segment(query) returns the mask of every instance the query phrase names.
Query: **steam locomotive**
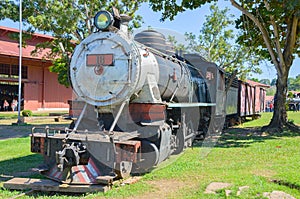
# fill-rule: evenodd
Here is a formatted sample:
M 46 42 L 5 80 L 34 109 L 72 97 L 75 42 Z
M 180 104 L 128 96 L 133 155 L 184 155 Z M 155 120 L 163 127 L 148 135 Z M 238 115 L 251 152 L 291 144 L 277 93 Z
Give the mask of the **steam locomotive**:
M 131 19 L 126 15 L 121 15 L 114 8 L 113 13 L 106 11 L 99 11 L 95 17 L 95 25 L 98 31 L 90 35 L 77 46 L 72 56 L 69 71 L 72 88 L 84 105 L 82 110 L 75 124 L 65 129 L 52 129 L 47 127 L 44 132 L 37 128 L 33 129 L 31 137 L 31 151 L 42 154 L 44 158 L 44 164 L 37 169 L 49 178 L 62 183 L 71 184 L 99 184 L 114 178 L 124 178 L 131 174 L 147 172 L 173 154 L 180 154 L 186 147 L 191 146 L 194 139 L 201 139 L 208 134 L 217 133 L 222 130 L 225 118 L 225 73 L 213 63 L 208 62 L 198 54 L 187 54 L 180 56 L 173 52 L 172 47 L 161 33 L 153 30 L 147 30 L 136 34 L 134 38 L 128 31 L 128 23 Z

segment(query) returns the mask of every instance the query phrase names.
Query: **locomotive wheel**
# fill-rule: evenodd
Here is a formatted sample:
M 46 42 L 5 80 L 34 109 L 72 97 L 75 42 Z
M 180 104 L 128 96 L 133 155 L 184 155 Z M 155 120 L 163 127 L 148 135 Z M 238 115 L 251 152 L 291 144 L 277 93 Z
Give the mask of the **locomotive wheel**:
M 142 146 L 141 150 L 142 154 L 142 160 L 134 165 L 134 168 L 132 173 L 139 174 L 145 173 L 147 172 L 154 166 L 158 163 L 159 156 L 159 152 L 158 149 L 155 144 L 152 143 L 148 141 L 142 141 Z
M 129 177 L 132 169 L 132 162 L 126 161 L 121 161 L 121 162 L 116 164 L 115 172 L 117 175 L 117 177 L 123 179 L 121 178 L 125 178 Z

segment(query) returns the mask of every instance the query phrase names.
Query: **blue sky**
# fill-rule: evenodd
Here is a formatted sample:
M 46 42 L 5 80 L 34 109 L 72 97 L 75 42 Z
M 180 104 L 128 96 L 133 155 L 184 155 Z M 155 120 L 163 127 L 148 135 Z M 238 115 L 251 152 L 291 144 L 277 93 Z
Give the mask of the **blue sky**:
M 150 26 L 151 28 L 165 31 L 170 32 L 174 32 L 174 34 L 179 35 L 179 39 L 184 39 L 184 32 L 191 32 L 195 34 L 198 34 L 206 17 L 204 16 L 210 14 L 209 5 L 205 5 L 200 8 L 193 10 L 188 10 L 182 13 L 180 13 L 175 17 L 173 21 L 167 20 L 163 22 L 160 21 L 161 13 L 152 11 L 147 3 L 143 3 L 138 12 L 143 18 L 144 22 L 141 29 L 146 29 Z M 274 66 L 267 64 L 260 64 L 264 74 L 258 75 L 256 74 L 251 76 L 260 79 L 265 79 L 263 78 L 271 79 L 276 78 L 276 72 Z M 230 10 L 229 14 L 230 13 L 235 15 L 236 17 L 240 15 L 240 11 L 235 8 L 231 6 L 230 2 L 222 0 L 218 2 L 219 9 L 223 9 L 227 6 Z M 298 57 L 294 62 L 291 68 L 290 73 L 290 77 L 294 77 L 300 74 L 300 60 Z M 18 28 L 18 23 L 13 23 L 9 20 L 0 21 L 0 26 L 6 26 L 16 28 Z

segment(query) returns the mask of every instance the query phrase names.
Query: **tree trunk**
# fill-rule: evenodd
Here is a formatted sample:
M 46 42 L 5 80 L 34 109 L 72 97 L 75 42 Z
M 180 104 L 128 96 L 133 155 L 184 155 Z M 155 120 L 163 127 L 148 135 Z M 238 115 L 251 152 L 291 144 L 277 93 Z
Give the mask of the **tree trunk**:
M 270 128 L 276 130 L 281 131 L 283 128 L 287 123 L 286 101 L 287 91 L 287 85 L 288 75 L 288 71 L 285 71 L 285 73 L 277 76 L 276 89 L 277 87 L 276 93 L 274 99 L 274 113 L 270 123 L 266 128 Z

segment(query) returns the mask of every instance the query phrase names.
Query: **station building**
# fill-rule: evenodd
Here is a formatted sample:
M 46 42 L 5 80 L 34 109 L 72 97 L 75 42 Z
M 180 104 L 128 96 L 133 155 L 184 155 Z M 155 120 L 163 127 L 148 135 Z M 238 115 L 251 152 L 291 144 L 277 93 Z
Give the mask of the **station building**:
M 26 45 L 22 50 L 22 82 L 21 86 L 22 90 L 21 103 L 22 109 L 31 110 L 41 110 L 56 109 L 60 110 L 69 109 L 68 100 L 72 99 L 72 89 L 59 84 L 57 78 L 57 74 L 49 71 L 49 67 L 51 66 L 51 61 L 44 58 L 46 53 L 50 51 L 50 49 L 43 50 L 42 52 L 35 56 L 31 55 L 32 52 L 37 44 L 53 40 L 54 38 L 50 36 L 39 34 L 33 34 L 31 38 L 26 41 Z M 12 35 L 18 33 L 19 30 L 6 27 L 0 26 L 0 107 L 1 105 L 0 111 L 3 111 L 3 103 L 6 99 L 10 104 L 13 99 L 18 99 L 19 63 L 19 41 L 12 39 Z

